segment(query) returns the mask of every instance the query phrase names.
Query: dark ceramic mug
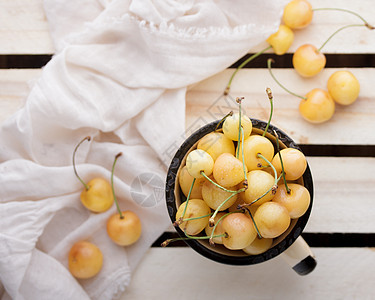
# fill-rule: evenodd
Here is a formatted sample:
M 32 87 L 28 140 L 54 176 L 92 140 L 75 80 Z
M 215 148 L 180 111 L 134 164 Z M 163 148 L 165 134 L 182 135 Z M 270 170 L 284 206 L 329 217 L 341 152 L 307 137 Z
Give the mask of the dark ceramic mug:
M 293 219 L 288 229 L 280 236 L 274 239 L 273 243 L 270 249 L 261 254 L 255 255 L 249 255 L 241 250 L 228 250 L 224 246 L 220 245 L 211 246 L 207 240 L 186 240 L 185 242 L 193 249 L 205 257 L 218 262 L 233 265 L 249 265 L 264 262 L 281 254 L 288 264 L 300 275 L 305 275 L 311 272 L 315 267 L 317 263 L 311 250 L 301 236 L 301 234 L 308 221 L 311 212 L 313 201 L 313 182 L 311 173 L 308 163 L 306 170 L 299 182 L 306 187 L 310 194 L 311 198 L 310 204 L 305 214 L 297 219 Z M 219 121 L 215 121 L 204 126 L 195 132 L 188 138 L 184 142 L 174 156 L 168 170 L 166 184 L 166 202 L 168 210 L 172 223 L 176 221 L 175 217 L 179 205 L 186 200 L 186 198 L 179 187 L 178 176 L 181 169 L 185 164 L 186 158 L 189 152 L 195 149 L 199 140 L 204 136 L 218 128 Z M 279 129 L 272 125 L 270 125 L 265 136 L 270 139 L 276 150 L 276 139 L 272 131 L 276 131 L 279 137 L 280 149 L 287 147 L 294 148 L 301 150 L 293 140 L 289 136 Z M 262 134 L 266 127 L 267 123 L 256 119 L 252 119 L 253 131 L 255 133 Z M 183 231 L 178 227 L 174 227 L 181 237 L 185 236 Z

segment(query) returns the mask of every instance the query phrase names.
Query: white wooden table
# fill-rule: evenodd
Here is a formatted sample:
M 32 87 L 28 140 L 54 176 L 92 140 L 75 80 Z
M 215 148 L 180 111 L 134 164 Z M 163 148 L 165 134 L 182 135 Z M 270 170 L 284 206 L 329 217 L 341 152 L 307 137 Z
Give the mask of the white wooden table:
M 292 97 L 277 86 L 268 73 L 265 61 L 271 55 L 265 54 L 239 72 L 232 85 L 231 95 L 245 97 L 245 110 L 250 117 L 268 119 L 269 103 L 265 96 L 265 87 L 271 87 L 275 97 L 275 107 L 273 124 L 287 132 L 305 150 L 313 174 L 315 188 L 314 205 L 310 220 L 303 235 L 312 247 L 318 261 L 318 267 L 306 277 L 298 276 L 278 257 L 260 265 L 242 267 L 223 265 L 206 259 L 187 247 L 173 247 L 162 248 L 156 243 L 151 247 L 135 272 L 130 286 L 120 299 L 195 299 L 212 298 L 223 299 L 233 297 L 237 299 L 375 299 L 373 290 L 375 263 L 375 147 L 375 32 L 362 28 L 350 28 L 335 37 L 324 48 L 324 53 L 328 54 L 327 68 L 315 78 L 306 80 L 298 76 L 291 67 L 291 54 L 274 58 L 286 66 L 273 70 L 276 76 L 297 93 L 304 94 L 316 87 L 325 88 L 327 79 L 334 70 L 346 68 L 356 75 L 361 85 L 360 97 L 356 103 L 348 107 L 337 106 L 334 117 L 328 122 L 320 125 L 313 125 L 303 121 L 298 112 L 299 99 Z M 28 83 L 40 75 L 40 68 L 54 51 L 42 7 L 42 0 L 0 0 L 0 123 L 21 107 L 29 91 Z M 229 106 L 222 100 L 218 100 L 234 68 L 225 71 L 190 88 L 187 95 L 187 131 L 198 123 L 214 120 L 216 112 Z M 295 41 L 289 52 L 293 52 L 300 44 L 309 43 L 320 46 L 329 34 L 345 24 L 358 22 L 354 16 L 337 12 L 315 12 L 313 23 L 308 28 L 295 32 Z M 375 25 L 375 6 L 371 0 L 353 1 L 334 1 L 311 0 L 313 7 L 339 7 L 351 9 L 361 14 L 371 24 Z M 265 47 L 265 43 L 249 52 L 254 53 Z M 171 225 L 169 232 L 174 231 Z

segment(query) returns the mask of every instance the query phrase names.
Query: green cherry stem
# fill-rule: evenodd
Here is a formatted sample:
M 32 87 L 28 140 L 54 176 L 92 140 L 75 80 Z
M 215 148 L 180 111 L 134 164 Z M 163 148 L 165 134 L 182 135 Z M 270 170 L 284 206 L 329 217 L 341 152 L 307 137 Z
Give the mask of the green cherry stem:
M 243 209 L 249 206 L 250 206 L 258 201 L 268 194 L 271 190 L 274 195 L 276 193 L 278 185 L 277 186 L 277 182 L 280 180 L 280 176 L 278 179 L 277 174 L 277 172 L 273 165 L 265 158 L 262 154 L 258 153 L 257 156 L 265 160 L 273 170 L 275 175 L 274 185 L 271 187 L 264 193 L 261 196 L 254 200 L 250 203 L 242 204 L 237 206 L 237 209 Z
M 352 14 L 356 16 L 361 20 L 363 21 L 365 26 L 366 26 L 370 29 L 374 29 L 374 26 L 370 25 L 364 18 L 357 13 L 347 9 L 339 8 L 315 8 L 311 10 L 314 11 L 322 11 L 329 10 L 346 12 Z
M 210 245 L 214 245 L 213 239 L 215 238 L 214 231 L 215 233 L 216 228 L 221 221 L 227 216 L 233 213 L 239 212 L 241 211 L 232 211 L 234 212 L 229 212 L 225 214 L 221 217 L 219 219 L 214 226 L 212 231 L 210 237 L 209 241 Z
M 282 157 L 280 151 L 279 140 L 277 132 L 274 129 L 274 133 L 276 138 L 277 151 L 280 159 L 280 162 L 282 170 L 281 174 L 283 178 L 284 183 L 287 193 L 290 194 L 290 190 L 287 184 L 287 180 L 286 182 L 284 167 Z
M 114 181 L 113 179 L 114 175 L 114 171 L 117 160 L 122 154 L 121 152 L 116 155 L 112 166 L 111 179 L 111 184 L 112 192 L 115 202 L 117 210 L 120 216 L 120 219 L 123 219 L 124 217 L 119 206 L 119 204 L 117 198 L 115 194 L 114 187 Z
M 275 61 L 271 58 L 270 57 L 267 61 L 267 65 L 269 72 L 271 76 L 280 87 L 290 94 L 299 98 L 304 99 L 302 100 L 307 100 L 307 98 L 303 96 L 297 94 L 291 91 L 281 84 L 274 75 L 271 68 L 271 63 Z
M 76 169 L 75 159 L 75 155 L 77 151 L 77 150 L 82 143 L 87 140 L 88 141 L 92 140 L 90 136 L 87 136 L 79 142 L 75 148 L 73 152 L 73 156 L 72 161 L 74 172 L 76 176 L 83 185 L 87 191 L 88 189 L 89 191 L 89 186 L 82 180 L 78 174 L 77 170 Z
M 202 216 L 189 218 L 183 219 L 183 222 L 188 221 L 200 219 L 212 216 L 213 213 L 209 213 L 211 214 L 207 214 Z
M 273 113 L 273 96 L 272 92 L 270 88 L 267 88 L 266 91 L 268 97 L 270 102 L 270 106 L 271 104 L 269 119 L 265 129 L 262 135 L 264 138 L 268 130 L 269 126 L 270 125 Z
M 226 118 L 233 115 L 233 111 L 231 111 L 226 115 L 224 116 L 216 126 L 215 129 L 216 132 L 220 126 L 225 120 Z
M 251 213 L 250 208 L 249 210 L 246 206 L 245 208 L 248 212 L 250 216 L 251 220 L 252 218 L 253 223 L 258 235 L 259 239 L 262 239 L 263 238 L 262 235 L 261 235 L 259 230 L 253 217 Z
M 189 191 L 186 201 L 186 204 L 184 208 L 183 212 L 180 218 L 173 223 L 174 226 L 178 226 L 179 225 L 184 221 L 184 217 L 186 213 L 187 208 L 190 198 L 192 190 L 196 180 L 196 178 L 193 178 L 193 180 L 190 188 Z
M 259 154 L 258 152 L 257 157 L 261 158 L 268 163 L 268 164 L 272 169 L 274 173 L 274 177 L 275 179 L 273 188 L 272 193 L 275 194 L 276 192 L 278 179 L 277 174 L 277 172 L 275 168 L 269 160 L 260 153 Z
M 222 202 L 217 208 L 211 217 L 210 216 L 209 223 L 210 227 L 213 227 L 215 222 L 214 223 L 214 218 L 215 218 L 217 214 L 225 203 L 226 203 L 233 197 L 239 193 L 240 193 L 246 190 L 244 188 L 239 190 L 234 193 L 233 193 Z
M 236 98 L 236 101 L 239 105 L 239 123 L 238 138 L 238 142 L 241 143 L 241 130 L 242 126 L 241 117 L 242 112 L 241 111 L 242 101 L 244 98 L 242 97 L 240 98 Z M 237 147 L 236 159 L 237 158 L 239 157 L 239 148 L 241 147 Z
M 193 240 L 191 239 L 197 240 L 210 239 L 210 236 L 191 236 L 184 232 L 186 236 L 187 237 L 182 237 L 170 239 L 165 240 L 161 245 L 163 247 L 165 247 L 172 242 L 183 240 Z M 225 233 L 223 234 L 222 234 L 214 236 L 214 238 L 219 237 L 224 237 L 228 235 Z
M 245 177 L 243 184 L 245 189 L 249 188 L 248 187 L 247 176 L 246 167 L 245 169 L 244 152 L 244 132 L 242 126 L 240 129 L 242 138 L 241 143 L 242 158 L 242 162 L 244 174 L 244 179 Z
M 227 192 L 232 193 L 237 193 L 237 191 L 229 190 L 223 187 L 215 182 L 204 173 L 204 171 L 201 171 L 201 175 L 202 175 L 209 181 L 217 187 Z
M 251 61 L 262 54 L 266 51 L 272 48 L 272 46 L 269 46 L 254 54 L 247 59 L 242 63 L 240 65 L 235 71 L 230 78 L 228 83 L 224 91 L 224 95 L 228 95 L 233 80 L 238 71 L 241 69 Z
M 351 25 L 347 25 L 340 28 L 330 35 L 328 38 L 317 51 L 320 52 L 321 52 L 322 49 L 328 42 L 329 41 L 338 33 L 343 30 L 347 28 L 354 27 L 363 27 L 361 26 L 369 27 L 365 24 L 349 24 Z M 373 29 L 375 28 L 370 28 Z

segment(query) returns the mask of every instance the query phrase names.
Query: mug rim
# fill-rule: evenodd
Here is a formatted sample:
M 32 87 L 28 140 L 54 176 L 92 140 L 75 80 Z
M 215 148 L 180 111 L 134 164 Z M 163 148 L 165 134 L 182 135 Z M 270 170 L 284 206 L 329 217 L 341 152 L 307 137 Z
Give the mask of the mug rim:
M 268 260 L 277 256 L 290 247 L 293 243 L 301 234 L 306 225 L 311 213 L 313 201 L 313 181 L 311 171 L 307 161 L 307 167 L 302 177 L 306 188 L 310 194 L 310 204 L 305 214 L 298 218 L 294 226 L 284 239 L 263 253 L 255 255 L 235 256 L 231 256 L 213 251 L 196 240 L 184 240 L 185 243 L 197 252 L 205 257 L 217 262 L 232 265 L 248 265 L 260 263 Z M 176 221 L 175 217 L 177 210 L 175 194 L 176 180 L 181 163 L 189 150 L 205 135 L 217 129 L 221 128 L 222 124 L 218 125 L 221 120 L 217 120 L 203 126 L 190 135 L 178 149 L 171 162 L 167 172 L 165 192 L 168 214 L 172 223 Z M 303 152 L 298 145 L 284 132 L 270 123 L 267 132 L 273 136 L 273 130 L 277 132 L 280 141 L 288 147 L 297 149 Z M 251 118 L 253 127 L 264 131 L 266 127 L 267 123 L 261 120 Z M 174 227 L 180 237 L 185 237 L 184 232 L 178 227 Z

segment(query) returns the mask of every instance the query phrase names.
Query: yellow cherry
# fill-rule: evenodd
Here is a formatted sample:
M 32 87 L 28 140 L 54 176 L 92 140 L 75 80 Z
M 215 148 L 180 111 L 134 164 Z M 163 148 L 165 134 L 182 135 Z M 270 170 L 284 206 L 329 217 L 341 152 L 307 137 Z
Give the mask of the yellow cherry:
M 198 143 L 197 148 L 205 151 L 209 154 L 210 154 L 214 161 L 223 153 L 229 153 L 234 155 L 235 153 L 235 148 L 232 140 L 226 137 L 223 133 L 217 132 L 211 132 L 203 137 Z
M 293 0 L 285 6 L 283 15 L 282 19 L 284 23 L 292 29 L 299 29 L 303 28 L 307 26 L 311 23 L 313 15 L 312 6 L 308 1 L 304 0 Z
M 239 119 L 240 113 L 236 113 L 231 116 L 228 116 L 225 120 L 222 127 L 223 128 L 223 132 L 226 137 L 234 141 L 238 141 L 239 133 Z M 250 119 L 245 115 L 241 114 L 241 124 L 243 129 L 244 135 L 244 139 L 245 139 L 249 136 L 250 136 L 252 129 L 252 123 Z
M 272 201 L 280 204 L 284 206 L 288 210 L 290 218 L 293 219 L 298 218 L 304 214 L 307 210 L 310 204 L 310 194 L 308 190 L 303 186 L 299 184 L 293 183 L 288 183 L 288 187 L 291 192 L 287 193 L 285 185 L 279 185 L 276 193 Z
M 321 89 L 316 88 L 312 90 L 305 96 L 306 100 L 302 99 L 299 106 L 299 111 L 303 118 L 309 122 L 314 123 L 322 123 L 327 121 L 331 119 L 334 113 L 335 109 L 335 103 L 329 93 Z
M 312 123 L 322 123 L 327 121 L 333 116 L 335 108 L 335 103 L 329 93 L 321 89 L 317 88 L 310 91 L 305 97 L 297 94 L 291 91 L 279 82 L 272 72 L 271 67 L 272 59 L 268 59 L 267 64 L 270 74 L 277 84 L 286 91 L 290 94 L 302 99 L 299 106 L 299 111 L 303 118 L 308 121 Z
M 112 205 L 114 201 L 110 184 L 105 180 L 101 178 L 94 178 L 87 183 L 88 189 L 84 189 L 81 193 L 80 198 L 82 203 L 85 207 L 91 211 L 99 213 L 99 212 L 103 212 L 109 209 Z
M 114 201 L 114 198 L 112 194 L 112 190 L 110 184 L 105 179 L 99 178 L 95 178 L 91 180 L 86 184 L 80 177 L 77 172 L 75 162 L 75 155 L 80 145 L 85 141 L 90 141 L 91 137 L 87 136 L 78 143 L 74 150 L 73 155 L 73 166 L 74 172 L 76 176 L 83 185 L 84 189 L 81 193 L 80 198 L 83 205 L 88 209 L 93 212 L 99 213 L 108 210 L 112 205 Z
M 320 72 L 324 68 L 326 63 L 326 59 L 325 55 L 321 52 L 314 46 L 310 44 L 306 44 L 301 46 L 297 49 L 293 55 L 292 61 L 294 69 L 303 77 L 310 77 L 314 76 Z
M 203 200 L 199 199 L 189 199 L 188 203 L 184 217 L 184 219 L 191 218 L 201 217 L 207 215 L 209 215 L 211 211 L 207 204 Z M 209 220 L 209 216 L 206 217 L 182 222 L 179 226 L 183 231 L 190 235 L 195 235 L 201 232 L 207 225 Z M 176 220 L 179 220 L 181 218 L 186 206 L 186 201 L 179 206 L 176 215 Z
M 257 210 L 254 217 L 254 221 L 260 233 L 263 238 L 274 238 L 279 236 L 286 231 L 290 224 L 290 219 L 288 211 L 284 206 L 278 203 L 272 201 L 268 201 L 270 202 L 263 203 Z
M 328 91 L 331 96 L 333 100 L 342 105 L 348 105 L 353 103 L 358 97 L 360 90 L 360 85 L 357 79 L 351 72 L 346 70 L 337 71 L 332 74 L 329 78 L 327 84 Z
M 257 205 L 258 206 L 265 202 L 270 201 L 274 195 L 272 191 L 272 187 L 274 186 L 275 182 L 275 178 L 271 175 L 265 171 L 261 170 L 251 170 L 247 175 L 248 187 L 245 191 L 244 198 L 245 202 L 249 204 L 256 200 L 253 205 Z M 256 199 L 261 198 L 258 200 Z
M 238 250 L 242 249 L 246 247 L 253 242 L 257 235 L 253 222 L 249 217 L 242 213 L 233 213 L 226 216 L 222 221 L 222 230 L 228 235 L 225 237 L 223 237 L 223 243 L 226 248 L 233 250 Z
M 277 32 L 272 34 L 268 37 L 267 41 L 272 47 L 276 55 L 282 55 L 286 53 L 292 44 L 294 39 L 294 34 L 293 32 L 288 26 L 284 25 L 280 25 L 278 30 Z
M 307 167 L 307 163 L 306 158 L 303 153 L 299 150 L 294 148 L 285 148 L 280 151 L 280 155 L 277 153 L 274 157 L 271 163 L 275 168 L 279 176 L 281 174 L 282 168 L 280 158 L 281 154 L 282 158 L 285 175 L 286 180 L 296 180 L 301 177 L 304 173 Z
M 244 158 L 246 166 L 249 171 L 262 168 L 262 166 L 267 165 L 266 161 L 259 157 L 258 156 L 259 153 L 263 155 L 267 160 L 272 160 L 274 153 L 274 148 L 272 142 L 268 138 L 258 135 L 253 135 L 248 138 L 244 140 L 243 147 L 245 155 Z M 242 161 L 242 146 L 240 146 L 239 153 L 239 160 Z
M 243 163 L 233 155 L 228 153 L 224 153 L 219 156 L 215 162 L 213 169 L 213 175 L 217 183 L 222 186 L 226 188 L 234 187 L 245 179 L 245 176 L 243 168 Z
M 142 230 L 141 222 L 138 216 L 134 212 L 130 211 L 121 211 L 117 198 L 115 194 L 113 180 L 114 171 L 117 160 L 122 154 L 120 151 L 115 157 L 112 168 L 111 181 L 112 187 L 112 192 L 118 213 L 113 214 L 107 221 L 107 225 L 106 227 L 108 236 L 110 237 L 112 241 L 119 245 L 124 246 L 128 246 L 136 242 L 140 238 Z
M 195 149 L 188 154 L 186 161 L 187 170 L 192 177 L 197 178 L 201 178 L 205 177 L 201 174 L 202 170 L 207 176 L 211 175 L 212 171 L 213 171 L 214 161 L 212 157 L 205 151 L 200 149 Z
M 249 245 L 243 249 L 244 252 L 250 255 L 257 255 L 265 252 L 272 247 L 273 239 L 269 238 L 265 238 L 259 239 L 258 235 L 255 240 Z
M 103 256 L 101 250 L 95 245 L 89 242 L 85 241 L 79 241 L 72 246 L 69 252 L 68 257 L 68 265 L 70 273 L 75 277 L 81 279 L 85 279 L 90 278 L 98 274 L 102 267 L 103 261 Z
M 187 197 L 191 187 L 194 177 L 191 176 L 187 170 L 186 164 L 180 171 L 178 178 L 180 187 L 184 195 Z M 196 198 L 201 199 L 202 197 L 202 187 L 205 181 L 205 178 L 197 178 L 192 189 L 191 193 L 190 198 Z
M 136 242 L 140 238 L 142 230 L 141 222 L 138 216 L 134 212 L 128 211 L 122 211 L 122 218 L 119 213 L 113 215 L 108 219 L 107 224 L 107 231 L 108 235 L 111 239 L 113 241 L 117 244 L 123 246 L 128 246 Z
M 220 205 L 223 202 L 233 194 L 230 192 L 225 191 L 207 180 L 203 185 L 202 190 L 202 197 L 208 206 L 214 210 L 216 210 Z M 235 203 L 237 199 L 237 195 L 235 195 L 227 201 L 220 209 L 220 211 L 225 210 L 231 206 Z

